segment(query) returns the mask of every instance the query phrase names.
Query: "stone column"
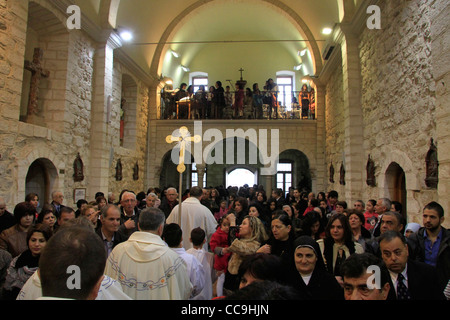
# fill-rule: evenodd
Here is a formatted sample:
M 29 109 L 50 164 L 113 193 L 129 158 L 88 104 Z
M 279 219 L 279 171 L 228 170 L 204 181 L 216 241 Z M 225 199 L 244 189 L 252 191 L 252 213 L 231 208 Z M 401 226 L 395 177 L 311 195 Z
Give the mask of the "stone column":
M 158 102 L 160 96 L 159 92 L 161 88 L 158 82 L 152 82 L 149 88 L 149 108 L 147 140 L 147 158 L 146 162 L 147 166 L 145 181 L 149 187 L 150 186 L 159 187 L 161 170 L 161 164 L 158 160 L 161 155 L 155 150 L 157 143 L 156 141 L 157 127 L 156 123 L 158 115 L 157 116 L 157 111 L 160 101 Z M 158 172 L 153 173 L 156 167 L 160 168 Z
M 363 122 L 361 100 L 361 73 L 359 53 L 359 41 L 357 35 L 353 34 L 350 26 L 343 24 L 341 28 L 344 35 L 341 45 L 343 78 L 344 116 L 345 137 L 344 138 L 345 168 L 346 172 L 345 179 L 345 199 L 348 203 L 352 203 L 357 199 L 362 197 L 363 183 L 364 160 L 363 143 Z
M 316 183 L 312 190 L 316 193 L 327 189 L 327 184 L 326 180 L 327 174 L 327 169 L 325 156 L 326 142 L 326 136 L 325 113 L 326 95 L 326 91 L 325 86 L 319 83 L 315 83 L 316 85 L 315 92 L 316 90 L 316 124 L 317 128 L 316 130 L 317 134 L 316 151 L 316 165 L 314 169 L 315 174 L 314 175 L 313 184 Z
M 110 166 L 110 157 L 112 145 L 108 139 L 108 131 L 109 123 L 107 123 L 108 105 L 108 97 L 113 95 L 112 91 L 113 81 L 113 57 L 114 49 L 120 47 L 120 39 L 112 33 L 105 42 L 98 45 L 95 55 L 94 62 L 94 78 L 93 97 L 91 113 L 91 133 L 90 150 L 91 154 L 90 163 L 89 185 L 87 197 L 93 197 L 96 192 L 100 191 L 107 194 L 109 188 Z M 112 100 L 112 104 L 118 105 L 120 102 Z
M 436 122 L 436 144 L 438 148 L 439 173 L 438 192 L 438 202 L 443 206 L 445 215 L 444 227 L 450 228 L 450 199 L 449 195 L 450 189 L 450 110 L 450 92 L 449 88 L 450 80 L 450 67 L 448 63 L 450 59 L 450 50 L 449 46 L 450 34 L 450 27 L 448 21 L 450 14 L 450 7 L 447 0 L 438 0 L 433 3 L 432 12 L 430 19 L 431 23 L 431 39 L 432 57 L 433 75 L 436 85 L 436 112 L 435 116 Z
M 203 188 L 203 182 L 206 169 L 206 165 L 202 164 L 197 164 L 196 167 L 197 168 L 198 180 L 199 186 Z

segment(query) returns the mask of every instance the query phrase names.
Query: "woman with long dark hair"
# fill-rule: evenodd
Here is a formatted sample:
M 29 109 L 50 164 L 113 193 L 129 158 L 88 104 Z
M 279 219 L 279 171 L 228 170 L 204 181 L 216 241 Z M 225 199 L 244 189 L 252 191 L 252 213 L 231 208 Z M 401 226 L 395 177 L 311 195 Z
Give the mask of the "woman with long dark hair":
M 349 257 L 352 253 L 363 253 L 364 250 L 360 243 L 354 242 L 352 233 L 347 216 L 343 214 L 333 214 L 330 218 L 325 230 L 325 238 L 317 240 L 326 266 L 327 271 L 335 276 L 338 282 L 342 283 L 342 279 L 340 273 L 340 267 L 343 261 Z

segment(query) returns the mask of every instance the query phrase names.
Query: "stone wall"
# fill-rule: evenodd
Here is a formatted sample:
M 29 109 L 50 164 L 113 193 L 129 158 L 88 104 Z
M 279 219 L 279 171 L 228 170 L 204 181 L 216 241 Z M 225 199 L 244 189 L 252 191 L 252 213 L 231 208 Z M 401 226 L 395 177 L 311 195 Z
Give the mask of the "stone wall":
M 363 126 L 362 146 L 364 155 L 364 164 L 361 168 L 363 188 L 360 192 L 363 201 L 385 197 L 393 199 L 391 170 L 389 166 L 393 163 L 398 164 L 405 173 L 406 202 L 408 221 L 421 222 L 421 213 L 424 205 L 433 200 L 437 200 L 437 191 L 427 188 L 425 184 L 426 170 L 425 157 L 429 149 L 431 137 L 436 139 L 436 98 L 431 49 L 431 10 L 428 1 L 417 0 L 411 1 L 380 1 L 382 30 L 372 30 L 364 27 L 359 37 L 359 66 L 361 70 L 361 103 Z M 341 200 L 350 201 L 344 198 L 348 187 L 339 184 L 339 171 L 344 155 L 345 139 L 344 123 L 345 93 L 349 84 L 343 81 L 343 60 L 348 58 L 344 49 L 342 58 L 335 66 L 326 85 L 326 150 L 327 176 L 332 162 L 335 170 L 334 184 L 328 182 L 328 190 L 338 190 Z M 375 163 L 377 187 L 369 187 L 366 183 L 365 165 L 369 154 Z M 354 44 L 347 42 L 347 49 Z
M 148 87 L 117 61 L 114 64 L 113 78 L 109 80 L 104 68 L 95 69 L 95 60 L 106 56 L 101 54 L 95 55 L 102 47 L 83 30 L 66 30 L 65 25 L 65 14 L 45 0 L 29 1 L 20 0 L 16 1 L 0 1 L 0 180 L 0 197 L 4 197 L 10 211 L 25 197 L 27 174 L 31 164 L 39 159 L 44 159 L 45 165 L 51 176 L 47 196 L 54 190 L 61 190 L 64 194 L 65 200 L 64 204 L 74 207 L 73 194 L 75 188 L 87 188 L 86 200 L 92 200 L 96 191 L 104 192 L 113 191 L 117 194 L 124 188 L 140 191 L 144 188 L 144 173 L 146 165 L 148 114 Z M 44 67 L 51 70 L 50 77 L 45 82 L 40 93 L 43 104 L 42 117 L 45 121 L 29 123 L 20 121 L 21 101 L 28 98 L 23 90 L 24 60 L 30 58 L 26 56 L 27 23 L 29 15 L 34 16 L 34 10 L 39 10 L 60 23 L 58 30 L 65 32 L 56 34 L 45 32 L 45 38 L 37 31 L 32 32 L 32 37 L 40 39 L 29 42 L 39 44 L 44 50 Z M 134 135 L 134 144 L 129 148 L 120 147 L 119 139 L 120 101 L 122 91 L 121 84 L 122 73 L 129 73 L 136 83 L 136 99 L 134 105 L 134 131 L 130 132 L 130 136 Z M 94 89 L 99 78 L 113 83 L 113 103 L 110 123 L 105 123 L 107 111 L 102 105 L 99 117 L 93 117 Z M 111 175 L 107 178 L 108 184 L 104 191 L 93 188 L 91 178 L 99 168 L 92 163 L 93 153 L 102 152 L 110 159 L 110 163 L 98 163 L 99 166 L 106 166 Z M 84 164 L 84 181 L 74 182 L 73 176 L 74 172 L 73 163 L 79 153 Z M 114 173 L 115 160 L 122 158 L 124 179 L 120 182 L 115 182 Z M 98 132 L 105 133 L 104 143 L 101 149 L 90 147 L 99 139 L 103 139 Z M 133 168 L 137 161 L 140 169 L 138 181 L 133 179 Z M 97 127 L 105 128 L 104 131 L 91 130 Z M 38 28 L 38 23 L 32 22 L 33 27 Z M 51 200 L 40 198 L 41 203 Z
M 344 123 L 345 119 L 344 106 L 343 75 L 341 65 L 337 65 L 334 69 L 330 78 L 327 83 L 326 90 L 325 128 L 326 132 L 325 138 L 326 142 L 326 146 L 325 159 L 327 166 L 325 174 L 328 186 L 326 190 L 316 190 L 319 191 L 325 191 L 336 190 L 343 200 L 345 197 L 345 187 L 339 183 L 339 170 L 344 158 L 343 154 L 344 146 Z M 334 170 L 334 183 L 330 183 L 330 167 L 332 163 Z
M 386 1 L 381 4 L 382 20 L 382 30 L 365 30 L 361 36 L 360 49 L 363 95 L 362 104 L 364 119 L 364 148 L 372 157 L 375 162 L 377 179 L 379 187 L 383 187 L 385 171 L 392 160 L 397 162 L 406 173 L 406 187 L 408 194 L 408 213 L 412 221 L 416 219 L 424 205 L 436 197 L 436 190 L 428 190 L 425 184 L 425 157 L 428 151 L 430 139 L 435 137 L 435 87 L 431 54 L 429 1 L 413 0 L 415 1 Z M 384 190 L 379 190 L 379 196 L 387 195 Z

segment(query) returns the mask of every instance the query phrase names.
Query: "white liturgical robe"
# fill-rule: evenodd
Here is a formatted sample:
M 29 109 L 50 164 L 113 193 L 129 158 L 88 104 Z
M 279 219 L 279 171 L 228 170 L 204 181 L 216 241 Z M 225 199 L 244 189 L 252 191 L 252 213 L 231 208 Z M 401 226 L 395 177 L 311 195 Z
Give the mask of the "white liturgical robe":
M 179 221 L 179 205 L 175 206 L 166 220 L 166 224 L 174 223 L 179 224 L 182 230 L 182 246 L 187 250 L 193 247 L 192 243 L 189 241 L 192 229 L 199 227 L 205 231 L 207 240 L 203 246 L 204 250 L 208 251 L 208 244 L 212 235 L 216 230 L 217 226 L 217 222 L 210 210 L 206 206 L 202 205 L 198 199 L 194 197 L 190 197 L 182 202 L 181 212 L 181 225 Z
M 130 297 L 135 300 L 187 300 L 190 296 L 192 288 L 187 270 L 186 263 L 177 253 L 170 249 L 160 236 L 147 232 L 138 231 L 133 233 L 128 240 L 117 245 L 113 250 L 109 256 L 106 263 L 105 274 L 119 281 L 124 292 Z

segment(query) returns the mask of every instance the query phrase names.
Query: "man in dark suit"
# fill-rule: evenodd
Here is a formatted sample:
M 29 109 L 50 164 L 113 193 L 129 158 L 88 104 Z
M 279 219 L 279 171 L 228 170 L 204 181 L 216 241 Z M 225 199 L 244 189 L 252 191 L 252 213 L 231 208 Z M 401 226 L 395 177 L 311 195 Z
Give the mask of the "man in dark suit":
M 282 210 L 284 204 L 285 206 L 286 202 L 285 204 L 285 199 L 283 196 L 283 191 L 281 188 L 277 188 L 277 189 L 272 190 L 272 197 L 275 198 L 276 202 L 276 209 L 278 210 Z
M 400 233 L 396 231 L 387 231 L 379 237 L 380 248 L 382 257 L 391 275 L 391 290 L 395 290 L 395 294 L 398 300 L 444 300 L 445 298 L 439 284 L 435 267 L 416 261 L 407 258 L 409 257 L 408 246 L 405 237 Z
M 60 191 L 53 191 L 52 194 L 52 200 L 51 204 L 54 209 L 54 213 L 57 219 L 58 218 L 59 218 L 61 210 L 64 206 L 62 203 L 63 203 L 64 197 L 62 192 Z

